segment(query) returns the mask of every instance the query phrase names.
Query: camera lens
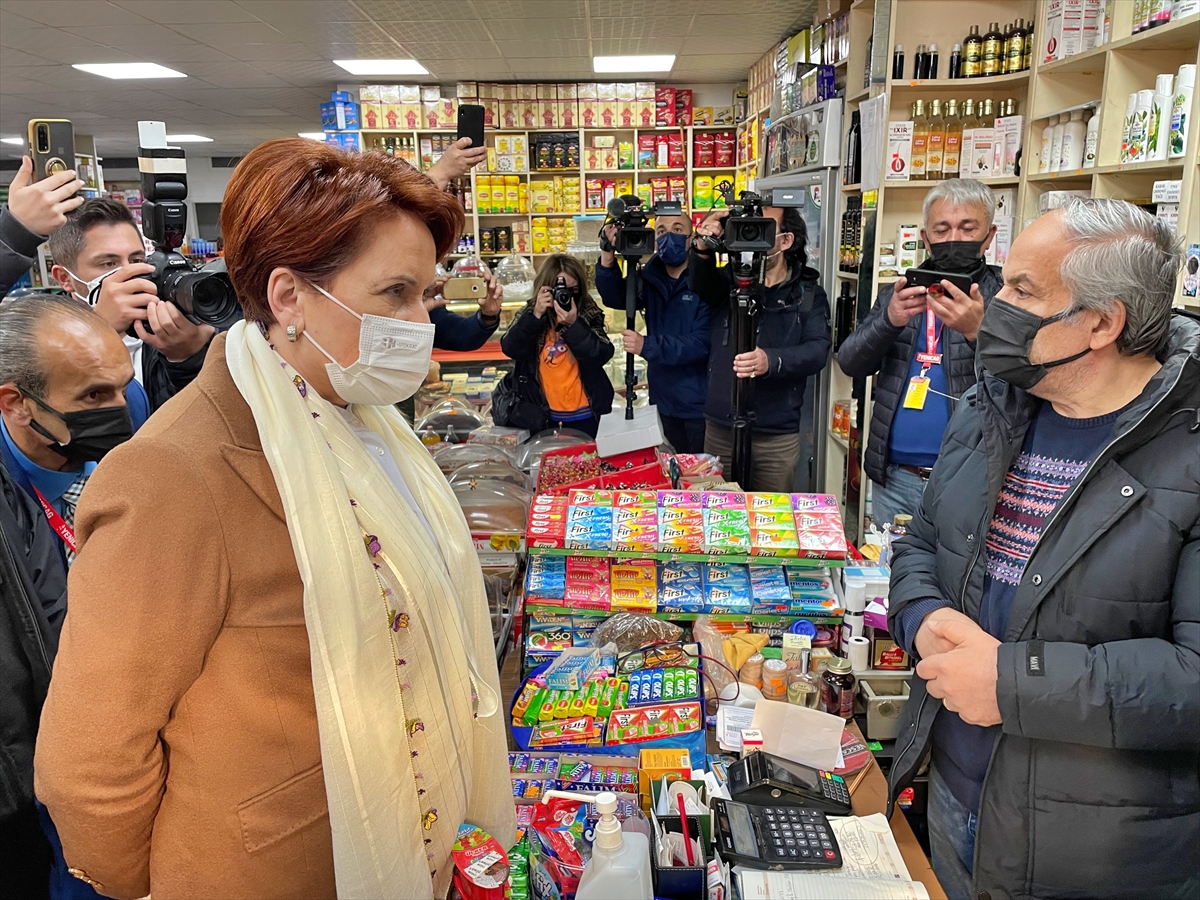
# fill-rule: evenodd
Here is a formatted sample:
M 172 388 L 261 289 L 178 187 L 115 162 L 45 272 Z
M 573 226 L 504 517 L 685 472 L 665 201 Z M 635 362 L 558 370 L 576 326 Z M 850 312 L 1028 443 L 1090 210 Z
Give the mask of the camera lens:
M 241 309 L 227 276 L 218 273 L 198 272 L 185 272 L 172 277 L 163 284 L 162 299 L 173 301 L 180 310 L 203 323 L 222 329 L 229 327 L 241 318 Z

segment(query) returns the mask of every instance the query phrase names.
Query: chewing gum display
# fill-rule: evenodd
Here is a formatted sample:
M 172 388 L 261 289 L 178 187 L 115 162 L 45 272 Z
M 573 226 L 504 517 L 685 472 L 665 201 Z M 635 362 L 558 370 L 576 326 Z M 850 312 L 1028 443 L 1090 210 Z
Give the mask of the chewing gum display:
M 792 509 L 797 512 L 806 511 L 827 510 L 837 513 L 839 509 L 837 500 L 834 496 L 825 494 L 793 494 L 791 497 Z
M 614 519 L 612 539 L 613 549 L 648 552 L 657 552 L 659 543 L 658 512 L 656 507 L 627 507 L 614 509 Z
M 666 561 L 659 564 L 659 583 L 658 606 L 659 612 L 702 612 L 704 607 L 703 568 L 700 562 Z
M 830 532 L 841 533 L 843 529 L 841 518 L 836 512 L 822 511 L 798 511 L 794 513 L 795 527 L 800 531 Z
M 749 527 L 748 514 L 743 509 L 740 515 L 723 516 L 706 522 L 705 531 L 704 552 L 710 555 L 749 555 L 751 547 L 751 532 Z
M 559 557 L 534 555 L 529 558 L 526 583 L 526 596 L 540 600 L 551 600 L 561 602 L 566 588 L 566 558 Z
M 665 704 L 615 711 L 610 715 L 605 741 L 610 745 L 641 742 L 694 733 L 704 727 L 699 702 Z
M 549 746 L 557 744 L 586 745 L 599 745 L 602 725 L 590 715 L 577 718 L 543 724 L 534 729 L 530 739 L 530 746 Z
M 750 564 L 748 568 L 753 602 L 757 605 L 761 603 L 787 603 L 791 598 L 789 586 L 783 567 L 776 565 L 766 565 Z
M 573 508 L 584 507 L 592 507 L 611 508 L 613 504 L 613 492 L 608 490 L 581 490 L 577 489 L 571 491 L 569 495 L 569 506 Z
M 599 649 L 595 648 L 573 648 L 563 651 L 555 661 L 543 674 L 546 686 L 551 689 L 567 691 L 578 691 L 588 680 L 600 665 Z
M 751 555 L 765 557 L 794 557 L 798 555 L 800 546 L 799 539 L 794 529 L 788 528 L 762 528 L 751 530 L 750 542 L 751 546 Z
M 704 506 L 704 494 L 700 492 L 668 490 L 670 491 L 658 491 L 658 505 L 662 510 L 675 509 L 689 509 L 702 510 Z
M 704 509 L 736 509 L 747 510 L 747 495 L 739 492 L 705 492 L 703 496 Z
M 658 494 L 653 491 L 616 491 L 613 496 L 613 505 L 617 510 L 634 508 L 656 509 L 658 505 Z
M 795 530 L 796 516 L 789 510 L 757 510 L 749 512 L 749 524 L 752 529 L 766 529 Z
M 584 506 L 571 506 L 569 511 L 566 527 L 566 546 L 570 549 L 605 550 L 610 549 L 612 540 L 612 507 Z
M 746 565 L 723 563 L 706 563 L 704 575 L 704 588 L 707 613 L 734 613 L 749 612 L 752 606 L 752 596 L 750 580 Z
M 659 530 L 659 543 L 660 551 L 665 553 L 688 554 L 699 554 L 704 552 L 705 544 L 705 531 L 702 524 L 666 524 L 660 523 Z
M 748 493 L 747 498 L 747 508 L 752 512 L 771 510 L 776 510 L 789 513 L 793 511 L 792 495 L 780 493 Z
M 657 572 L 655 562 L 649 559 L 614 562 L 610 569 L 612 609 L 655 611 L 657 598 Z
M 805 531 L 798 534 L 798 556 L 805 558 L 822 559 L 844 559 L 847 553 L 845 537 L 841 532 L 813 532 Z

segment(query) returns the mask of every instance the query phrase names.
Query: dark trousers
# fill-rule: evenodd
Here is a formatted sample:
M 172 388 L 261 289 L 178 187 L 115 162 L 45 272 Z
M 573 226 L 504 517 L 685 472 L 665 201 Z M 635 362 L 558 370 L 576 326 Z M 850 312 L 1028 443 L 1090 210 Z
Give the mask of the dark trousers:
M 42 830 L 36 807 L 31 803 L 11 815 L 0 818 L 0 898 L 49 898 L 50 872 L 54 861 L 51 846 Z
M 697 454 L 704 452 L 704 446 L 706 423 L 703 417 L 693 419 L 660 415 L 663 432 L 666 439 L 674 448 L 676 453 L 684 453 Z

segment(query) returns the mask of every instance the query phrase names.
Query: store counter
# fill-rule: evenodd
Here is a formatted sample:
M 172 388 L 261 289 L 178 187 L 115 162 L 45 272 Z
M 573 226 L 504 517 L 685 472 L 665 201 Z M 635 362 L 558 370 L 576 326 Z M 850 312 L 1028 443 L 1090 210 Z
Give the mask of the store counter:
M 946 900 L 946 893 L 938 881 L 922 848 L 911 828 L 902 810 L 896 807 L 890 821 L 893 836 L 902 855 L 912 880 L 922 882 L 932 900 Z M 853 814 L 862 816 L 886 812 L 888 788 L 887 781 L 873 756 L 868 770 L 854 789 L 851 796 Z M 862 736 L 856 723 L 849 723 L 847 728 L 862 740 Z M 857 774 L 847 776 L 847 782 L 853 786 Z

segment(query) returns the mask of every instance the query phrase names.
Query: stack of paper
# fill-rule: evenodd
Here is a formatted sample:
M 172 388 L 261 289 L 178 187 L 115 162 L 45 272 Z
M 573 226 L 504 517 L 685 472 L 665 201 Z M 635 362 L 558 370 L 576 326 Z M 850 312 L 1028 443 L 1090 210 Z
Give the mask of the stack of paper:
M 830 822 L 842 853 L 844 867 L 835 871 L 791 872 L 766 872 L 742 868 L 738 870 L 742 900 L 930 900 L 923 883 L 912 881 L 885 817 L 881 813 L 863 817 L 831 817 Z

